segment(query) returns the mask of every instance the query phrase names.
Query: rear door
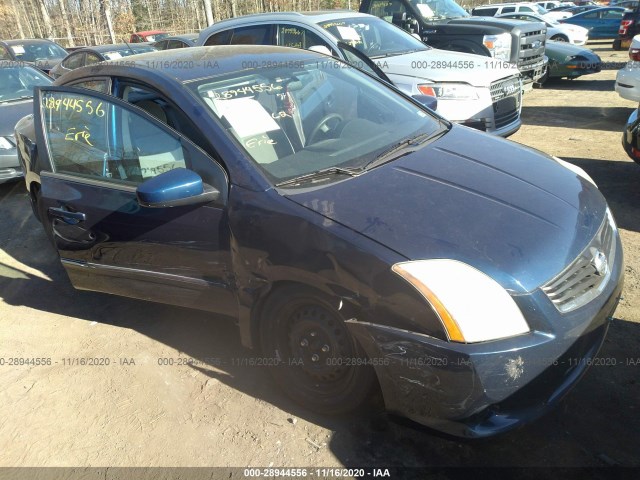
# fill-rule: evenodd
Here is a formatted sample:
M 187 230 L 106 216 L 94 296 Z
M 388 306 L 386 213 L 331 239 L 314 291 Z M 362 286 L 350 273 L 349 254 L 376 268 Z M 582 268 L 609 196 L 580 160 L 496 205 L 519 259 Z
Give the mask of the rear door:
M 225 169 L 190 141 L 144 111 L 111 96 L 89 90 L 66 87 L 47 87 L 39 90 L 36 97 L 37 140 L 51 170 L 41 172 L 41 211 L 45 217 L 43 223 L 54 242 L 73 285 L 79 288 L 233 314 L 236 305 L 230 288 L 229 231 L 225 206 L 228 193 L 228 181 Z M 140 184 L 176 168 L 193 170 L 208 184 L 222 192 L 216 203 L 158 208 L 143 207 L 138 203 L 136 191 Z

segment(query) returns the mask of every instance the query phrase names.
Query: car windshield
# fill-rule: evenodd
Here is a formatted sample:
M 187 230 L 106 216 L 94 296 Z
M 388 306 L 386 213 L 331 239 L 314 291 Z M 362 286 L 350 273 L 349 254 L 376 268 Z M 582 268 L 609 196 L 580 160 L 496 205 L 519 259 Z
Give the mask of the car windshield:
M 188 83 L 190 87 L 214 115 L 242 146 L 248 155 L 273 184 L 327 169 L 361 169 L 398 147 L 416 138 L 425 139 L 446 131 L 446 123 L 365 74 L 339 61 L 329 59 L 290 63 L 297 64 L 268 69 L 251 69 Z
M 440 19 L 450 19 L 470 16 L 464 9 L 452 0 L 411 0 L 411 2 L 425 19 L 429 20 Z
M 429 49 L 426 45 L 403 30 L 385 21 L 375 17 L 355 17 L 323 22 L 318 24 L 339 40 L 349 44 L 371 58 L 396 55 L 411 52 Z
M 8 67 L 0 68 L 0 103 L 9 102 L 33 97 L 33 91 L 34 87 L 48 85 L 52 84 L 52 79 L 38 70 L 28 66 L 16 66 L 14 67 Z
M 9 45 L 17 60 L 28 62 L 34 62 L 42 59 L 61 58 L 66 56 L 67 52 L 61 47 L 54 43 L 44 42 L 37 42 L 31 43 L 26 42 L 22 43 Z

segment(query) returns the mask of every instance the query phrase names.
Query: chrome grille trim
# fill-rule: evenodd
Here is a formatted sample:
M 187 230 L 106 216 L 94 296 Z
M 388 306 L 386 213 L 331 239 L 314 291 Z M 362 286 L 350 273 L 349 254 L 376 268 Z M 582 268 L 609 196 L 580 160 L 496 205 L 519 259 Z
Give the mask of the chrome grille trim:
M 566 313 L 585 305 L 598 296 L 606 286 L 611 276 L 611 266 L 614 262 L 616 253 L 616 240 L 615 236 L 616 228 L 611 212 L 607 209 L 605 218 L 598 231 L 590 243 L 573 262 L 555 277 L 540 288 L 544 292 L 560 312 Z M 602 260 L 603 256 L 606 260 L 603 264 Z
M 490 86 L 490 91 L 492 102 L 495 102 L 503 98 L 514 95 L 521 96 L 522 88 L 521 79 L 517 76 L 511 76 L 511 77 L 493 82 Z

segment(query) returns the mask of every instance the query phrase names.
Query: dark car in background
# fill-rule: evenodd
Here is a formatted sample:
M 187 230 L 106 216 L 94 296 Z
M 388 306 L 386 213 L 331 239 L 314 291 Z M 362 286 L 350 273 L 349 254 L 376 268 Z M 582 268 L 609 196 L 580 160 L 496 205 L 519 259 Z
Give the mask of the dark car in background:
M 614 50 L 620 50 L 629 48 L 632 40 L 634 36 L 640 33 L 640 6 L 635 6 L 637 7 L 625 11 L 620 24 L 617 37 L 614 41 L 612 46 Z
M 635 109 L 628 119 L 622 136 L 622 144 L 625 151 L 629 157 L 637 163 L 640 164 L 640 121 L 638 109 Z
M 148 43 L 131 45 L 124 43 L 122 44 L 116 44 L 86 47 L 77 50 L 71 53 L 50 71 L 50 75 L 54 78 L 58 78 L 68 72 L 84 66 L 93 65 L 108 60 L 115 60 L 137 54 L 151 52 L 157 49 Z
M 398 90 L 334 58 L 297 48 L 238 45 L 156 52 L 76 70 L 37 92 L 34 115 L 17 124 L 16 135 L 33 209 L 57 250 L 74 287 L 207 310 L 237 318 L 243 345 L 256 348 L 278 384 L 292 399 L 323 414 L 355 410 L 379 387 L 388 410 L 457 436 L 482 437 L 500 433 L 535 419 L 559 402 L 583 374 L 603 341 L 622 288 L 623 253 L 615 222 L 603 196 L 584 170 L 529 148 L 448 122 Z
M 21 62 L 1 61 L 0 66 L 0 184 L 8 181 L 22 177 L 23 172 L 18 158 L 14 136 L 14 129 L 17 122 L 23 117 L 33 112 L 33 89 L 37 86 L 51 85 L 52 80 L 40 70 L 30 66 L 25 65 Z
M 549 59 L 548 68 L 548 73 L 544 80 L 551 78 L 565 78 L 574 79 L 584 75 L 596 73 L 600 72 L 602 68 L 602 62 L 599 56 L 593 51 L 585 47 L 573 45 L 567 42 L 548 41 L 546 45 L 545 52 Z
M 23 39 L 19 40 L 4 40 L 0 41 L 0 60 L 11 60 L 23 62 L 33 65 L 46 73 L 47 73 L 65 57 L 68 53 L 63 47 L 52 41 L 44 39 Z
M 159 50 L 164 50 L 182 48 L 186 48 L 195 46 L 197 40 L 199 35 L 198 33 L 193 33 L 191 34 L 186 34 L 167 37 L 153 43 L 152 46 Z

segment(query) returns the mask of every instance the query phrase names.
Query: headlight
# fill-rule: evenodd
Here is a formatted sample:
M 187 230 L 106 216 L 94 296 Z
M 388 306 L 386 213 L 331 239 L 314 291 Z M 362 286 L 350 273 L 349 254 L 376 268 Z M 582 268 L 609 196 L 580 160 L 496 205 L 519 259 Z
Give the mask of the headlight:
M 13 142 L 11 137 L 0 137 L 0 150 L 6 150 L 10 149 L 15 148 L 15 146 Z
M 557 157 L 553 156 L 552 158 L 560 164 L 566 168 L 570 170 L 579 176 L 593 184 L 597 189 L 597 186 L 594 180 L 581 168 L 575 165 L 565 161 Z
M 478 270 L 464 263 L 454 260 L 440 259 L 403 262 L 393 265 L 392 270 L 413 286 L 427 301 L 440 319 L 450 341 L 465 343 L 469 343 L 500 339 L 527 333 L 530 329 L 520 310 L 511 297 L 496 281 Z
M 495 35 L 483 35 L 483 43 L 490 53 L 493 58 L 502 60 L 509 61 L 511 56 L 511 35 L 506 33 Z
M 468 84 L 462 83 L 432 83 L 426 84 L 418 85 L 418 89 L 422 94 L 437 97 L 438 99 L 461 100 L 475 100 L 479 99 L 476 88 Z

